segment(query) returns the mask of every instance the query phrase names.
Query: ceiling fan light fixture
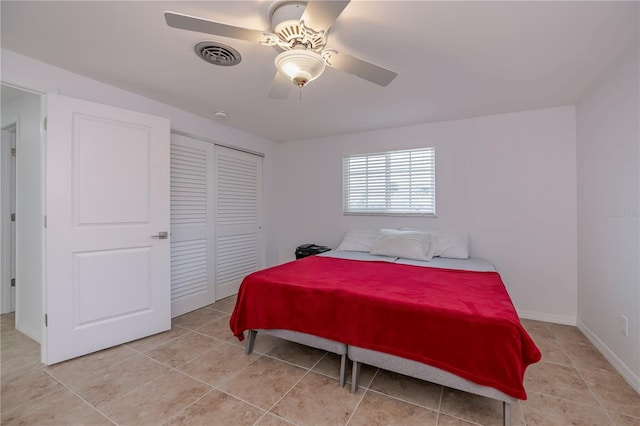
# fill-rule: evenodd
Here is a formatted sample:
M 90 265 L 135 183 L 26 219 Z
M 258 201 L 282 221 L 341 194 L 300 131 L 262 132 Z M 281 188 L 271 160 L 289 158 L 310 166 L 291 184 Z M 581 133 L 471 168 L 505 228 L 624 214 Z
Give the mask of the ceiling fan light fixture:
M 326 65 L 322 56 L 312 51 L 304 49 L 295 49 L 280 53 L 275 60 L 275 64 L 278 71 L 297 86 L 301 88 L 309 82 L 314 80 L 320 76 L 324 71 Z

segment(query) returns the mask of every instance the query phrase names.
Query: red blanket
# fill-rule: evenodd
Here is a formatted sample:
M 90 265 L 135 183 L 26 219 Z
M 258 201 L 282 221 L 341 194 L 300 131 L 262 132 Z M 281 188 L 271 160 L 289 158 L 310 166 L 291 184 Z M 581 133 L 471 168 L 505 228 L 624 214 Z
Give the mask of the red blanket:
M 527 399 L 522 380 L 527 366 L 540 360 L 541 353 L 521 324 L 511 300 L 497 272 L 477 272 L 430 268 L 381 262 L 369 262 L 313 256 L 256 272 L 246 277 L 241 285 L 230 325 L 234 334 L 243 341 L 243 331 L 250 329 L 288 329 L 327 338 L 347 344 L 391 354 L 434 366 L 479 384 L 492 387 L 518 399 Z

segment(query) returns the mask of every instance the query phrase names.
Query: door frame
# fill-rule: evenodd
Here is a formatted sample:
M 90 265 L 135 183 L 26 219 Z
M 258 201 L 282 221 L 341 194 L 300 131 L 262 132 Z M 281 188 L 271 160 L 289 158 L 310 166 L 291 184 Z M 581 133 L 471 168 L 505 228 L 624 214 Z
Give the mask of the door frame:
M 45 214 L 44 202 L 46 198 L 45 187 L 46 136 L 43 131 L 43 121 L 46 114 L 46 100 L 44 95 L 48 92 L 35 89 L 0 79 L 0 86 L 18 90 L 27 94 L 39 96 L 39 112 L 37 120 L 37 126 L 40 162 L 39 167 L 41 172 L 39 184 L 40 196 L 40 211 L 36 214 L 43 219 Z M 41 243 L 39 255 L 41 260 L 40 269 L 40 305 L 39 314 L 42 319 L 35 328 L 29 324 L 23 324 L 26 328 L 20 328 L 19 331 L 40 344 L 42 348 L 45 331 L 44 318 L 45 302 L 44 295 L 46 290 L 45 279 L 45 242 L 46 235 L 42 220 L 39 229 Z M 16 130 L 16 150 L 20 151 L 21 141 L 25 123 L 20 114 L 8 114 L 3 110 L 1 128 L 5 129 L 15 124 Z M 20 308 L 21 291 L 17 282 L 15 289 L 15 322 L 17 326 L 21 323 L 20 319 L 21 315 Z M 16 178 L 15 185 L 16 209 L 22 192 L 18 176 L 19 162 L 16 158 Z M 10 238 L 10 234 L 0 224 L 0 244 L 3 244 L 5 238 Z M 18 239 L 18 227 L 16 223 L 16 250 L 15 255 L 16 267 L 20 254 Z M 5 262 L 9 262 L 4 252 L 0 249 L 0 265 L 4 266 Z M 4 221 L 2 208 L 0 210 L 0 222 Z M 44 353 L 41 349 L 41 360 L 44 360 Z M 49 90 L 50 93 L 57 93 L 57 90 Z M 3 305 L 5 300 L 4 293 L 2 293 Z M 0 285 L 0 291 L 4 290 L 4 286 Z M 4 178 L 0 175 L 0 182 Z M 2 278 L 0 275 L 0 284 Z
M 12 144 L 17 145 L 17 122 L 13 122 L 5 125 L 1 128 L 2 132 L 12 132 L 14 135 L 9 143 L 2 143 L 0 147 L 0 157 L 3 161 L 0 165 L 0 197 L 2 208 L 0 212 L 0 269 L 2 272 L 0 275 L 0 292 L 2 303 L 0 310 L 1 313 L 7 313 L 15 311 L 15 303 L 10 284 L 13 268 L 11 264 L 11 253 L 13 252 L 15 257 L 15 236 L 12 241 L 10 216 L 15 207 L 13 197 L 14 191 L 16 191 L 15 172 L 12 173 L 15 167 L 15 162 L 14 158 L 11 154 Z

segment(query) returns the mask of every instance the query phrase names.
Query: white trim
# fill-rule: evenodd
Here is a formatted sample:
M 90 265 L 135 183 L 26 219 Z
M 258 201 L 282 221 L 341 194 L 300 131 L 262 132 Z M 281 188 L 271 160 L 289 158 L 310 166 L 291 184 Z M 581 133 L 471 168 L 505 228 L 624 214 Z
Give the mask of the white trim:
M 10 285 L 11 275 L 10 255 L 11 245 L 11 241 L 10 222 L 7 220 L 11 213 L 11 187 L 12 183 L 11 174 L 11 141 L 4 143 L 0 146 L 0 158 L 3 162 L 0 166 L 0 197 L 2 209 L 0 211 L 0 272 L 0 290 L 1 300 L 0 313 L 8 313 L 12 311 L 11 289 Z M 15 130 L 18 123 L 13 123 L 2 127 L 2 132 Z M 14 187 L 16 182 L 13 182 Z
M 621 375 L 636 392 L 640 393 L 640 377 L 636 376 L 612 350 L 608 348 L 604 342 L 598 338 L 596 334 L 591 331 L 582 321 L 578 320 L 577 323 L 577 327 Z
M 195 135 L 190 133 L 177 130 L 171 128 L 171 134 L 173 134 L 206 142 L 216 145 L 246 153 L 255 155 L 264 158 L 265 154 L 263 153 L 246 149 L 237 147 L 232 145 L 224 144 L 211 139 Z
M 536 312 L 528 311 L 522 311 L 518 310 L 518 314 L 520 318 L 540 321 L 566 325 L 576 326 L 576 317 L 563 316 L 559 315 Z
M 0 80 L 0 85 L 6 86 L 11 88 L 16 89 L 27 92 L 32 94 L 39 95 L 39 96 L 44 94 L 44 92 L 24 87 L 24 86 L 13 84 L 9 82 L 2 80 Z M 59 92 L 59 90 L 55 92 Z
M 15 322 L 16 320 L 15 326 L 16 330 L 19 330 L 20 332 L 33 340 L 38 343 L 41 343 L 43 332 L 42 330 L 38 330 L 31 327 L 30 325 L 20 321 L 20 316 L 16 312 Z M 44 328 L 44 314 L 41 320 Z

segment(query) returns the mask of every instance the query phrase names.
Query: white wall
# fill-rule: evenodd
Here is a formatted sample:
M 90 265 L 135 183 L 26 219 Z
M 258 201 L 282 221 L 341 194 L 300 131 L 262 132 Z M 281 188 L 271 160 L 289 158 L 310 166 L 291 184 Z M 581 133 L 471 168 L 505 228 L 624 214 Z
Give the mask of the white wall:
M 639 57 L 637 48 L 592 91 L 577 104 L 578 239 L 578 325 L 640 393 L 640 154 Z M 620 331 L 620 314 L 628 318 L 629 336 L 624 336 Z
M 18 87 L 44 93 L 50 92 L 169 118 L 172 129 L 224 144 L 264 154 L 263 195 L 263 229 L 266 242 L 266 264 L 271 265 L 277 262 L 276 250 L 269 249 L 277 245 L 275 206 L 271 201 L 274 197 L 275 167 L 274 168 L 276 143 L 269 140 L 190 113 L 185 111 L 107 84 L 102 83 L 32 59 L 6 49 L 0 49 L 2 76 L 2 82 Z
M 6 105 L 2 105 L 2 128 L 15 124 L 17 153 L 16 158 L 16 245 L 16 328 L 39 343 L 42 338 L 43 313 L 42 306 L 42 238 L 43 225 L 42 206 L 42 183 L 40 121 L 40 96 L 28 93 Z
M 472 256 L 490 259 L 499 271 L 521 316 L 575 325 L 577 284 L 576 235 L 576 147 L 574 106 L 563 107 L 367 132 L 279 145 L 278 203 L 280 207 L 280 261 L 292 259 L 295 247 L 306 241 L 337 247 L 345 230 L 355 227 L 409 227 L 464 230 L 470 232 Z M 422 146 L 436 146 L 437 218 L 418 218 L 342 216 L 342 156 L 348 154 L 411 148 Z

